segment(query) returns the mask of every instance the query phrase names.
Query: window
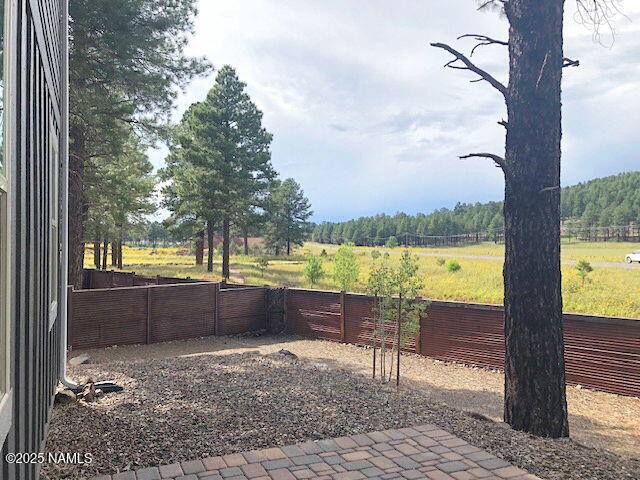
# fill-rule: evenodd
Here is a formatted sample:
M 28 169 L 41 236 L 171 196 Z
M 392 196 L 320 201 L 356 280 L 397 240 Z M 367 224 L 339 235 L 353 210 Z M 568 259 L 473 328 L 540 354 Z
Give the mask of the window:
M 7 64 L 5 44 L 6 21 L 5 14 L 10 2 L 5 6 L 4 0 L 0 0 L 0 123 L 0 445 L 3 443 L 11 425 L 12 411 L 12 398 L 10 376 L 10 363 L 11 357 L 9 301 L 10 297 L 10 267 L 9 263 L 10 225 L 9 221 L 10 195 L 10 157 L 5 140 L 5 124 L 4 117 L 7 113 L 8 104 L 4 102 L 6 96 Z
M 59 236 L 59 163 L 58 130 L 53 123 L 50 128 L 49 177 L 49 258 L 49 329 L 52 328 L 57 317 L 58 307 L 59 283 L 59 267 L 61 255 L 61 244 Z

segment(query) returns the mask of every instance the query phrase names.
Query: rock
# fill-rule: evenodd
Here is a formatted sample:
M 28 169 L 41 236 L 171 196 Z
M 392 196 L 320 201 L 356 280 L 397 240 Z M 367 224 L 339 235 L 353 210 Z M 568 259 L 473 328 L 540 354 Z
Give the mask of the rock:
M 284 349 L 282 349 L 277 352 L 280 355 L 282 355 L 292 359 L 297 360 L 298 358 L 298 356 L 292 352 L 289 352 L 291 351 Z
M 72 391 L 68 389 L 59 391 L 55 395 L 54 400 L 55 404 L 64 405 L 72 403 L 76 401 L 76 394 Z
M 70 365 L 75 366 L 83 364 L 89 363 L 90 359 L 89 355 L 85 354 L 82 354 L 77 356 L 70 359 L 69 362 Z

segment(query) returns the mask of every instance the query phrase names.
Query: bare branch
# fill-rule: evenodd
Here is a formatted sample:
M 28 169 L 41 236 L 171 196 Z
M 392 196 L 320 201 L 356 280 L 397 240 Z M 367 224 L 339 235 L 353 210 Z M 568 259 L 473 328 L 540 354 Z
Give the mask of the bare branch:
M 504 158 L 494 154 L 488 153 L 471 153 L 466 155 L 458 157 L 461 159 L 476 158 L 488 158 L 494 161 L 497 166 L 505 170 L 506 166 L 506 162 Z
M 470 56 L 474 56 L 473 55 L 476 49 L 482 46 L 490 45 L 495 44 L 499 45 L 508 46 L 509 45 L 507 41 L 497 40 L 487 36 L 478 34 L 466 34 L 458 37 L 458 40 L 464 38 L 472 38 L 478 42 L 471 51 Z
M 545 192 L 559 190 L 560 188 L 560 186 L 550 186 L 552 187 L 548 187 L 542 188 L 539 192 L 539 193 L 543 193 Z
M 569 58 L 565 57 L 563 59 L 563 68 L 566 67 L 577 67 L 580 65 L 580 61 L 578 60 L 573 60 Z
M 629 20 L 629 17 L 624 14 L 622 10 L 623 0 L 576 0 L 576 12 L 574 17 L 576 22 L 583 25 L 593 31 L 593 40 L 604 46 L 612 47 L 615 41 L 615 26 L 613 21 L 616 16 L 620 15 Z M 602 26 L 609 33 L 611 40 L 606 45 L 602 38 Z
M 466 56 L 446 44 L 440 43 L 431 43 L 431 46 L 442 49 L 452 54 L 456 58 L 446 63 L 445 67 L 456 69 L 467 70 L 471 71 L 477 74 L 481 79 L 486 81 L 496 89 L 501 92 L 505 99 L 507 98 L 507 88 L 502 83 L 495 79 L 492 75 L 473 64 Z M 455 65 L 459 60 L 464 66 Z
M 508 122 L 503 119 L 502 119 L 496 123 L 502 126 L 507 130 L 509 125 Z

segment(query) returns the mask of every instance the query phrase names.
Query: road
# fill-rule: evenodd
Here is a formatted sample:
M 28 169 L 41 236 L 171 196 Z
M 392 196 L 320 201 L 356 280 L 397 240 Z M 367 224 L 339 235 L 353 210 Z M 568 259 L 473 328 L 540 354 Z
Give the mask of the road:
M 491 260 L 496 261 L 504 261 L 504 257 L 502 256 L 477 255 L 467 254 L 459 254 L 441 253 L 422 251 L 410 252 L 418 256 L 433 257 L 440 257 L 465 259 Z M 622 261 L 620 262 L 598 261 L 589 261 L 592 266 L 611 268 L 630 269 L 640 269 L 640 263 L 629 264 Z M 323 245 L 315 243 L 310 243 L 310 245 L 327 249 L 334 250 L 339 247 L 336 245 Z M 392 250 L 382 247 L 376 249 L 381 252 L 387 252 L 391 254 L 398 254 L 402 251 L 398 249 Z M 564 264 L 576 265 L 579 261 L 564 259 L 560 261 Z M 356 247 L 357 250 L 363 250 L 359 247 Z

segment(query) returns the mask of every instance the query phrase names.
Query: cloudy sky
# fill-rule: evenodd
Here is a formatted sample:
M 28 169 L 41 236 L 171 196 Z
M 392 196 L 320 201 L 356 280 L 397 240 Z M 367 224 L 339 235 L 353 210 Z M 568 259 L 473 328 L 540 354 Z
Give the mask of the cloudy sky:
M 301 183 L 314 208 L 314 221 L 341 220 L 384 212 L 427 212 L 461 202 L 501 200 L 504 183 L 499 169 L 482 160 L 457 160 L 458 155 L 474 151 L 504 152 L 504 130 L 495 122 L 506 115 L 500 95 L 485 83 L 469 83 L 473 74 L 441 68 L 449 58 L 445 52 L 429 47 L 428 42 L 441 41 L 468 52 L 474 42 L 455 38 L 462 33 L 480 33 L 502 39 L 507 37 L 507 22 L 494 13 L 477 12 L 471 0 L 200 0 L 200 13 L 188 53 L 205 56 L 218 68 L 228 63 L 235 67 L 264 116 L 265 127 L 273 133 L 272 162 L 283 178 L 292 177 Z M 615 18 L 615 43 L 606 35 L 600 44 L 593 41 L 592 31 L 574 21 L 574 0 L 566 0 L 565 55 L 581 60 L 581 67 L 565 69 L 564 90 L 563 185 L 569 185 L 596 177 L 640 168 L 639 128 L 640 108 L 640 2 L 625 0 L 625 16 Z M 474 61 L 506 83 L 507 52 L 502 46 L 492 46 L 476 51 Z M 176 121 L 191 102 L 202 100 L 213 83 L 213 77 L 195 80 L 179 98 Z M 161 166 L 166 152 L 161 148 L 150 155 L 156 166 Z

